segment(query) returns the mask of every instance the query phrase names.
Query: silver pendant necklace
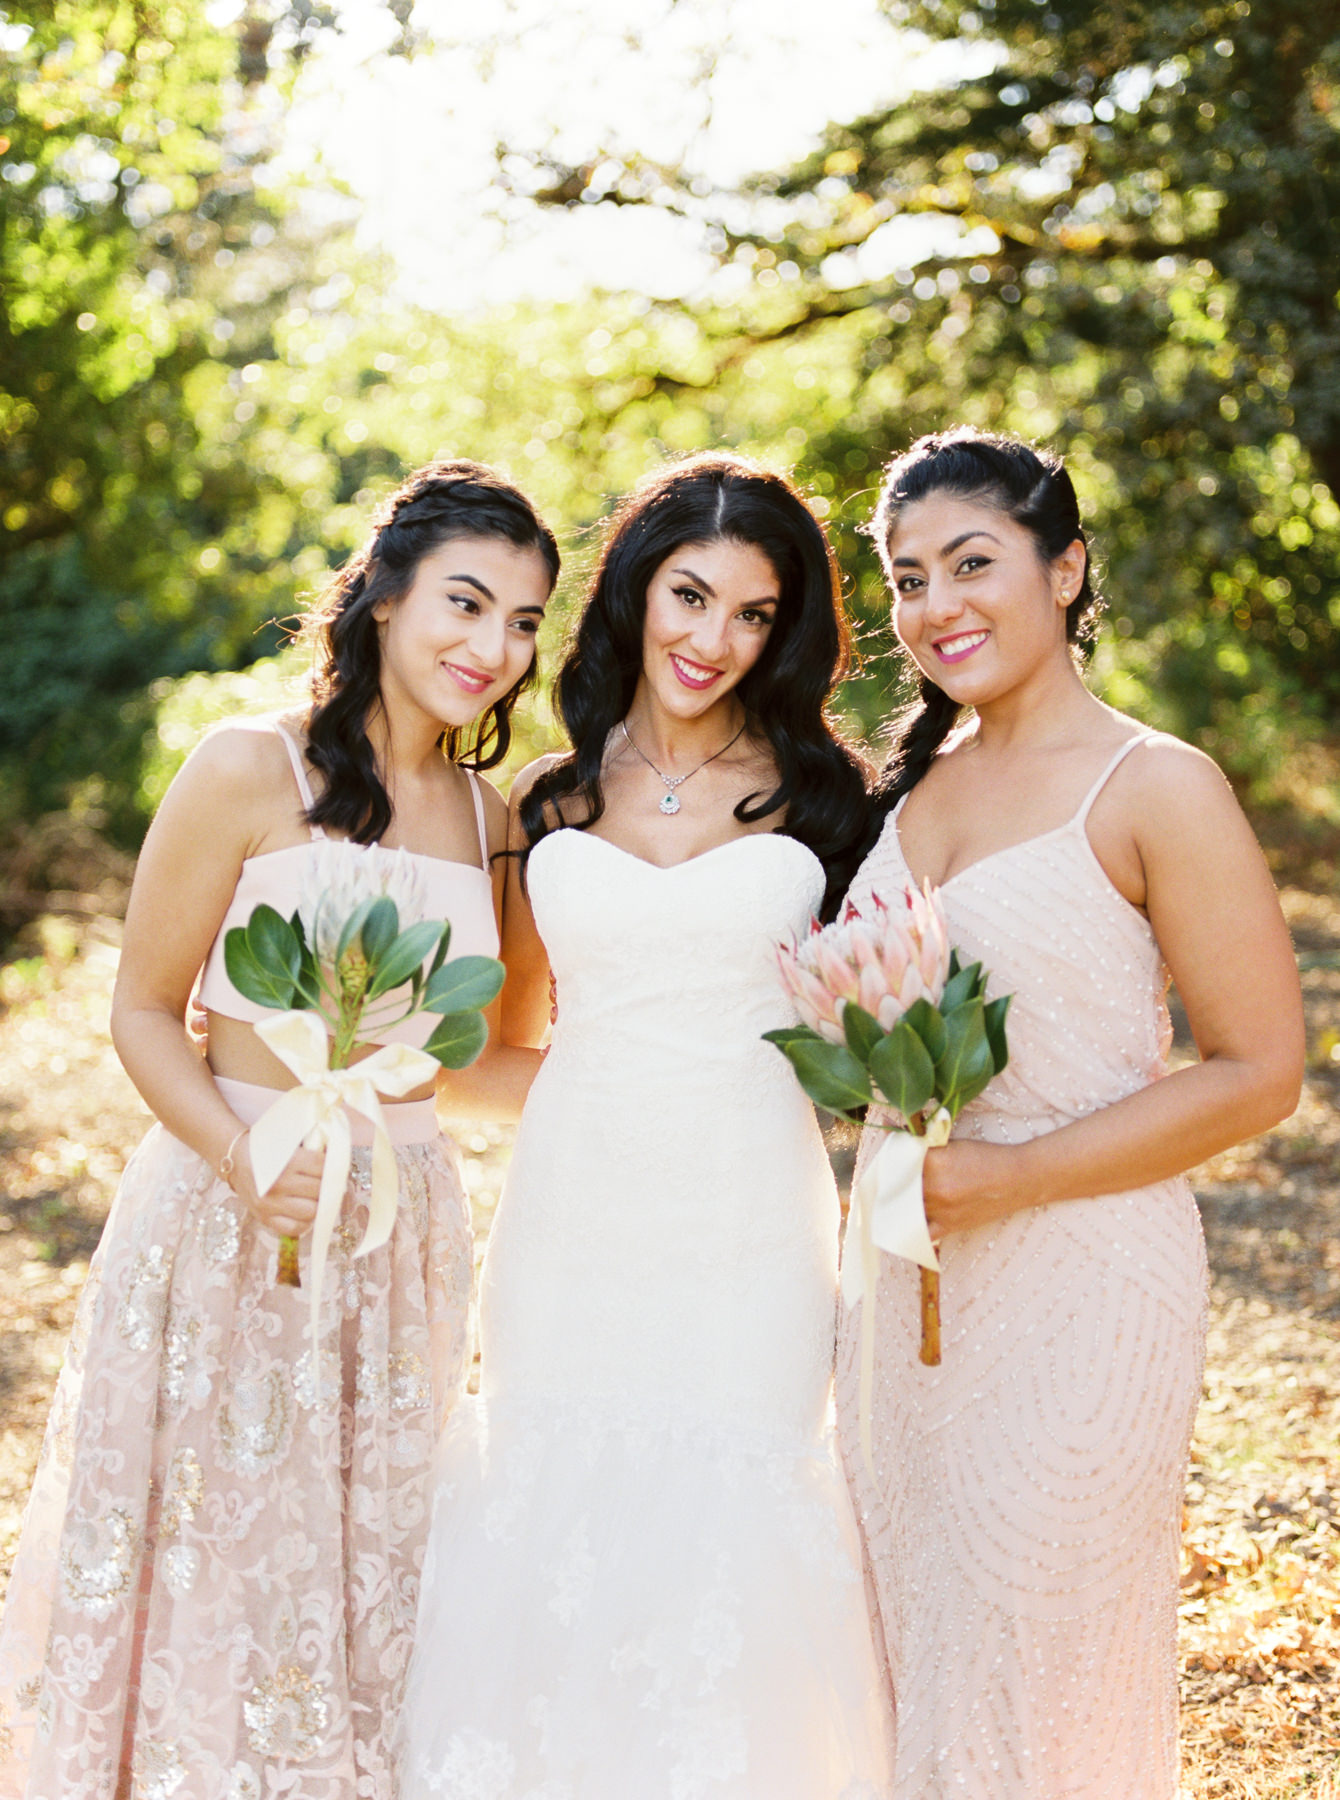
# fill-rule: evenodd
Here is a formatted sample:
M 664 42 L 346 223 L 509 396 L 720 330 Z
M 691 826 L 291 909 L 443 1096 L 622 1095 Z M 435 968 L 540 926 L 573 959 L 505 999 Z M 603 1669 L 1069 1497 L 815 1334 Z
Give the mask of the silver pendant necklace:
M 670 816 L 679 812 L 681 804 L 676 790 L 709 763 L 724 755 L 738 740 L 745 728 L 744 723 L 727 744 L 683 775 L 672 777 L 659 770 L 632 740 L 625 721 L 621 721 L 621 728 L 627 742 L 636 755 L 656 774 L 667 790 L 658 804 L 658 809 L 663 815 Z

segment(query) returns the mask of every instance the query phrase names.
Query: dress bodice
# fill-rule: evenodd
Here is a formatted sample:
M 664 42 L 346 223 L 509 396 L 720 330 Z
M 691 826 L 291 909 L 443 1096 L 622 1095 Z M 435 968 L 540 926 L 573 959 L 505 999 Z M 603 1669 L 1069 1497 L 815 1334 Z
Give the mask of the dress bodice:
M 950 877 L 939 887 L 951 938 L 963 963 L 980 959 L 988 975 L 987 996 L 1013 995 L 1008 1017 L 1009 1065 L 962 1115 L 959 1129 L 969 1135 L 1015 1142 L 1106 1107 L 1163 1075 L 1171 1034 L 1166 1000 L 1167 972 L 1148 920 L 1115 889 L 1091 847 L 1085 826 L 1091 805 L 1119 761 L 1147 739 L 1143 735 L 1125 743 L 1072 817 L 1058 828 L 986 856 Z M 898 837 L 901 800 L 853 882 L 849 898 L 863 911 L 874 893 L 886 898 L 913 881 Z
M 771 833 L 742 837 L 673 867 L 657 867 L 585 832 L 565 827 L 541 839 L 529 857 L 530 901 L 557 980 L 558 1012 L 551 1048 L 528 1095 L 480 1286 L 484 1392 L 493 1399 L 521 1391 L 656 1411 L 688 1405 L 696 1414 L 739 1414 L 809 1433 L 826 1405 L 832 1346 L 838 1203 L 814 1113 L 785 1059 L 761 1033 L 796 1021 L 774 954 L 777 941 L 805 927 L 825 888 L 821 863 L 799 840 Z
M 810 848 L 784 834 L 756 834 L 733 839 L 699 856 L 668 867 L 654 865 L 584 831 L 564 827 L 543 838 L 529 858 L 527 877 L 534 914 L 557 982 L 558 1010 L 552 1057 L 590 1063 L 617 1079 L 621 1070 L 663 1063 L 668 1080 L 715 1082 L 735 1068 L 768 1068 L 790 1078 L 785 1063 L 760 1034 L 795 1020 L 778 972 L 775 944 L 806 927 L 822 901 L 826 877 Z
M 257 906 L 267 903 L 287 919 L 294 914 L 312 859 L 328 841 L 318 826 L 312 828 L 309 840 L 251 857 L 243 861 L 237 884 L 202 971 L 199 1001 L 208 1010 L 255 1025 L 271 1012 L 248 999 L 230 982 L 223 951 L 228 931 L 247 924 Z M 497 954 L 499 944 L 482 806 L 476 776 L 466 770 L 474 801 L 481 848 L 481 864 L 467 864 L 407 851 L 423 895 L 421 919 L 450 920 L 452 930 L 448 957 Z M 436 1026 L 438 1015 L 423 1011 L 397 1024 L 378 1025 L 378 1014 L 393 1020 L 407 1004 L 408 984 L 386 995 L 365 1017 L 365 1039 L 373 1043 L 407 1042 L 421 1048 Z M 294 739 L 276 722 L 274 727 L 288 752 L 304 811 L 312 808 L 312 792 Z M 419 920 L 407 916 L 400 919 L 402 929 Z

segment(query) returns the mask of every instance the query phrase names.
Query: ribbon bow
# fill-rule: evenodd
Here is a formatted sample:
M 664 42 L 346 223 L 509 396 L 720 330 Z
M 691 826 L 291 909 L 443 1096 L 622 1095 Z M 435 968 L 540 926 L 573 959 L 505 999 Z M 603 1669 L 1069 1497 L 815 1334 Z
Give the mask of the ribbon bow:
M 947 1109 L 941 1106 L 928 1122 L 924 1136 L 901 1130 L 892 1132 L 867 1164 L 853 1190 L 840 1278 L 841 1296 L 849 1311 L 861 1302 L 859 1417 L 860 1440 L 868 1471 L 874 1476 L 871 1434 L 871 1398 L 873 1382 L 876 1295 L 881 1251 L 913 1261 L 925 1269 L 939 1270 L 939 1261 L 926 1221 L 922 1181 L 926 1153 L 948 1142 L 953 1122 Z
M 384 1245 L 392 1232 L 398 1199 L 398 1169 L 378 1097 L 398 1099 L 435 1078 L 440 1065 L 426 1052 L 401 1043 L 388 1044 L 350 1067 L 329 1067 L 329 1040 L 324 1020 L 310 1011 L 288 1011 L 256 1023 L 256 1033 L 298 1079 L 298 1085 L 282 1094 L 249 1129 L 249 1151 L 258 1193 L 267 1193 L 299 1146 L 326 1151 L 313 1227 L 309 1268 L 313 1354 L 318 1342 L 319 1309 L 328 1250 L 348 1182 L 353 1144 L 348 1112 L 356 1112 L 371 1121 L 373 1133 L 368 1225 L 355 1254 L 362 1256 Z

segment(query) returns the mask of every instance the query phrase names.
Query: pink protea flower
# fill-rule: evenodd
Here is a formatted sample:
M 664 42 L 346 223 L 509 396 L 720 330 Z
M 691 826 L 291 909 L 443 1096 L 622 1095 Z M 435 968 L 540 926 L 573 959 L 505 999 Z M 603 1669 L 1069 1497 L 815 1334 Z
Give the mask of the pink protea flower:
M 948 977 L 950 952 L 946 923 L 938 894 L 927 881 L 920 892 L 908 887 L 892 908 L 874 895 L 871 915 L 863 916 L 850 903 L 841 921 L 820 929 L 816 923 L 807 937 L 794 945 L 777 947 L 780 971 L 803 1022 L 835 1045 L 845 1042 L 841 1016 L 848 1000 L 856 1001 L 887 1032 L 917 999 L 937 1005 Z

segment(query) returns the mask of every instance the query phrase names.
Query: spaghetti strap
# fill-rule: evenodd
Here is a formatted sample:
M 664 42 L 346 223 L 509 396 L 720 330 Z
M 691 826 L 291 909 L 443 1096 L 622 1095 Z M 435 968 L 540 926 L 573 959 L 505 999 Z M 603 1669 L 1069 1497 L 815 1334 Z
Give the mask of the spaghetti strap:
M 288 731 L 276 719 L 274 729 L 281 739 L 287 750 L 305 813 L 309 812 L 314 804 L 314 799 L 297 743 Z M 308 825 L 313 840 L 323 840 L 326 835 L 319 825 Z
M 1091 808 L 1099 794 L 1117 768 L 1125 759 L 1131 751 L 1153 738 L 1157 733 L 1145 731 L 1138 733 L 1124 742 L 1106 765 L 1082 802 L 1072 821 L 1073 825 L 1079 828 L 1083 828 Z
M 479 779 L 471 769 L 462 769 L 470 786 L 474 803 L 480 847 L 482 871 L 487 874 L 490 872 L 490 865 L 484 809 Z

